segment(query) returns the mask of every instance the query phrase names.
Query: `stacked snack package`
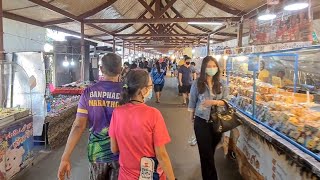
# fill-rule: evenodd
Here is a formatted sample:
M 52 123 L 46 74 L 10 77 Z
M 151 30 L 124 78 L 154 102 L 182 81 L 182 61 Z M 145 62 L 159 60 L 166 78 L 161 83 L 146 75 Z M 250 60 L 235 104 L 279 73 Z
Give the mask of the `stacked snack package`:
M 257 89 L 256 96 L 256 111 L 255 118 L 260 121 L 281 132 L 305 147 L 314 152 L 320 154 L 320 112 L 311 109 L 317 104 L 313 103 L 314 97 L 310 95 L 298 93 L 286 92 L 285 90 L 277 88 L 269 84 L 261 82 L 257 79 L 256 85 Z M 252 115 L 253 98 L 253 80 L 249 78 L 234 77 L 230 77 L 229 89 L 231 95 L 233 95 L 230 101 L 233 105 L 250 115 Z
M 77 104 L 80 98 L 80 95 L 66 96 L 68 95 L 59 95 L 53 99 L 51 103 L 51 110 L 48 115 L 50 116 L 54 116 L 58 115 L 63 111 L 68 109 L 73 106 Z

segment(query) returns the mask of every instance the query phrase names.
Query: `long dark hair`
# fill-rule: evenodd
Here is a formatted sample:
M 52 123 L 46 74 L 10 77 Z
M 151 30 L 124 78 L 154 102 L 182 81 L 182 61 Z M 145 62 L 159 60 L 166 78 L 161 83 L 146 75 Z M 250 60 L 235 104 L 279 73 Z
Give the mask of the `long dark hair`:
M 149 80 L 149 75 L 147 71 L 141 70 L 133 70 L 129 72 L 124 81 L 123 91 L 122 92 L 121 96 L 120 105 L 123 105 L 127 103 L 137 94 L 138 90 L 148 86 Z
M 159 72 L 157 73 L 161 73 L 161 71 L 160 67 L 161 69 L 159 61 L 155 63 L 157 71 Z
M 197 83 L 198 90 L 200 94 L 203 94 L 205 92 L 206 88 L 207 81 L 206 76 L 207 78 L 206 70 L 207 66 L 210 61 L 214 61 L 216 65 L 218 68 L 218 72 L 214 75 L 212 80 L 213 82 L 213 90 L 212 88 L 213 93 L 217 94 L 221 94 L 221 89 L 220 74 L 220 70 L 219 65 L 217 61 L 214 57 L 210 56 L 206 56 L 203 60 L 202 62 L 200 76 Z

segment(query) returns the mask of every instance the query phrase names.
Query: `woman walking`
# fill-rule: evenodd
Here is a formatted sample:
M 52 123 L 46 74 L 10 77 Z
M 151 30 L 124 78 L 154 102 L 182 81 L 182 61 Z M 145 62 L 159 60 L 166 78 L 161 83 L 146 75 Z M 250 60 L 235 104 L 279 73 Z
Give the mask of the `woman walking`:
M 215 122 L 210 121 L 210 114 L 216 112 L 212 112 L 214 106 L 221 107 L 225 106 L 225 102 L 221 100 L 226 98 L 228 94 L 227 88 L 221 83 L 220 78 L 220 71 L 217 60 L 210 56 L 206 56 L 203 60 L 201 68 L 200 76 L 193 84 L 191 89 L 189 107 L 189 111 L 193 112 L 192 114 L 192 118 L 194 121 L 194 128 L 198 145 L 200 157 L 203 180 L 218 180 L 214 159 L 215 150 L 222 137 L 222 134 L 213 129 L 213 123 Z
M 169 157 L 166 150 L 165 145 L 171 141 L 163 118 L 159 110 L 148 106 L 145 103 L 152 91 L 153 84 L 148 72 L 142 70 L 130 71 L 124 85 L 122 96 L 120 103 L 122 106 L 114 110 L 109 131 L 109 134 L 111 138 L 111 149 L 114 154 L 120 152 L 120 167 L 119 180 L 135 180 L 142 178 L 146 179 L 159 176 L 161 180 L 169 179 L 167 180 L 175 180 L 174 175 Z M 159 162 L 159 167 L 157 167 Z
M 162 92 L 164 86 L 165 80 L 165 74 L 166 74 L 165 70 L 161 69 L 160 64 L 159 62 L 156 62 L 156 67 L 153 69 L 151 74 L 153 83 L 154 85 L 154 89 L 156 96 L 156 103 L 160 103 L 161 92 Z

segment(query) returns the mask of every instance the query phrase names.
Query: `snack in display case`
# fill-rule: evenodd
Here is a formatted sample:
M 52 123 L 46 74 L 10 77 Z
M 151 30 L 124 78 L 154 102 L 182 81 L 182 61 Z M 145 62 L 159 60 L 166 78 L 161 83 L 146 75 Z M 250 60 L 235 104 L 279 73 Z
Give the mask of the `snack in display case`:
M 232 67 L 228 73 L 229 85 L 230 94 L 233 96 L 230 101 L 231 104 L 239 109 L 249 117 L 258 121 L 283 134 L 307 149 L 315 153 L 315 156 L 320 156 L 320 107 L 319 103 L 320 87 L 320 73 L 316 72 L 320 69 L 320 51 L 305 51 L 285 54 L 259 54 L 260 64 L 260 68 L 252 77 L 248 76 L 249 73 L 242 68 L 247 66 L 242 63 L 250 63 L 242 58 L 229 58 L 232 62 Z M 255 84 L 256 88 L 252 88 Z M 299 54 L 299 56 L 292 55 Z
M 30 115 L 31 113 L 32 100 L 31 97 L 31 87 L 29 83 L 30 79 L 25 70 L 19 65 L 15 63 L 7 62 L 0 62 L 0 83 L 1 81 L 0 87 L 3 93 L 0 97 L 0 125 L 4 125 L 17 120 L 21 119 Z

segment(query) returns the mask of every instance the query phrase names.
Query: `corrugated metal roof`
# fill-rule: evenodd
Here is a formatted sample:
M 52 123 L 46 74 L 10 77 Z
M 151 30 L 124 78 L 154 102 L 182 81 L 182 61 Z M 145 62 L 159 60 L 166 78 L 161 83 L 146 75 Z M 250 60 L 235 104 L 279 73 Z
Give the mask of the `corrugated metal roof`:
M 50 4 L 51 4 L 59 8 L 69 12 L 77 16 L 81 14 L 97 7 L 108 1 L 104 0 L 53 0 L 55 1 L 49 0 Z

